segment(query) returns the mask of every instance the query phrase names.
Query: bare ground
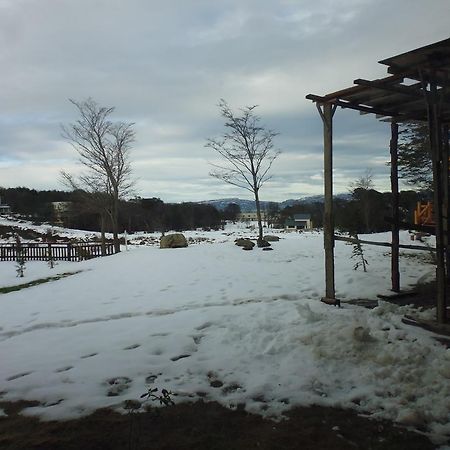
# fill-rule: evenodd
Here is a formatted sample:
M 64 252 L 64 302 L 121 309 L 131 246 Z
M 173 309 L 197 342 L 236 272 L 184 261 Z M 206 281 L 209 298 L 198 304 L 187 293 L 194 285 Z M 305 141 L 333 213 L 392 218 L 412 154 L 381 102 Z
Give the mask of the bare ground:
M 35 418 L 23 416 L 19 413 L 30 402 L 0 403 L 9 416 L 0 418 L 0 448 L 6 450 L 139 450 L 147 449 L 172 450 L 246 450 L 331 449 L 336 450 L 353 449 L 426 450 L 435 448 L 427 438 L 420 434 L 398 427 L 387 421 L 376 421 L 358 416 L 354 411 L 314 406 L 293 409 L 289 414 L 289 419 L 281 422 L 274 422 L 241 410 L 232 411 L 217 404 L 200 402 L 153 409 L 148 412 L 122 415 L 107 409 L 97 411 L 91 415 L 77 420 L 42 422 Z

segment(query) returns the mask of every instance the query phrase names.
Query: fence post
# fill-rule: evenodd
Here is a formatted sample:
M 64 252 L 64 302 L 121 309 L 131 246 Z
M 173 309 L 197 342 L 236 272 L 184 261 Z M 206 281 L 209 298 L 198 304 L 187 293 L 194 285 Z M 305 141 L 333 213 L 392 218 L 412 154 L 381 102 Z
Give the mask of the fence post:
M 70 242 L 67 245 L 68 257 L 68 261 L 71 261 L 72 260 L 71 255 L 72 246 Z

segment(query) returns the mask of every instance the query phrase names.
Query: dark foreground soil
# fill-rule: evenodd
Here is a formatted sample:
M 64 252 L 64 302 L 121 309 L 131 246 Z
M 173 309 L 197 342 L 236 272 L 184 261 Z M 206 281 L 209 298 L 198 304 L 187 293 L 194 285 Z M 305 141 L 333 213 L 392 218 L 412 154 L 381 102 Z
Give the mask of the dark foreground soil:
M 0 418 L 0 449 L 5 450 L 57 450 L 142 450 L 146 449 L 185 450 L 244 450 L 331 449 L 335 450 L 352 449 L 426 450 L 436 448 L 424 436 L 395 426 L 389 422 L 369 420 L 358 416 L 352 411 L 312 406 L 293 409 L 289 415 L 289 419 L 278 423 L 241 411 L 232 411 L 214 403 L 179 404 L 140 414 L 121 415 L 109 410 L 100 410 L 89 416 L 81 419 L 61 422 L 43 422 L 19 414 L 25 402 L 0 404 L 9 416 Z

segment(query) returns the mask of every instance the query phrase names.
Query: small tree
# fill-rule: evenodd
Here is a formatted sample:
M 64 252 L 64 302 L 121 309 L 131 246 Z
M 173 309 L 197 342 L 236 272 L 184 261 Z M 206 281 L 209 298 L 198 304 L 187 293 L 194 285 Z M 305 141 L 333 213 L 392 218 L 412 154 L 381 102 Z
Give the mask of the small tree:
M 15 235 L 16 249 L 16 269 L 17 277 L 24 277 L 24 272 L 26 267 L 26 261 L 25 257 L 26 255 L 26 251 L 23 247 L 20 238 L 18 234 Z
M 216 168 L 210 175 L 232 185 L 248 190 L 254 195 L 259 232 L 258 237 L 258 246 L 263 245 L 263 234 L 259 193 L 262 186 L 270 177 L 269 172 L 274 161 L 280 152 L 274 150 L 273 138 L 279 134 L 260 125 L 260 117 L 255 114 L 256 105 L 243 108 L 240 115 L 235 115 L 224 99 L 220 99 L 219 106 L 221 115 L 225 120 L 225 126 L 226 130 L 220 139 L 208 139 L 206 146 L 217 152 L 225 161 L 224 165 L 211 164 Z
M 82 102 L 70 101 L 78 110 L 80 117 L 75 123 L 63 128 L 63 135 L 72 145 L 79 154 L 81 163 L 87 168 L 87 172 L 79 178 L 77 185 L 84 186 L 88 192 L 97 194 L 107 201 L 101 205 L 103 209 L 100 214 L 105 210 L 111 221 L 115 250 L 116 252 L 120 251 L 120 246 L 118 234 L 119 206 L 119 199 L 129 193 L 133 184 L 131 180 L 131 168 L 129 160 L 129 154 L 135 138 L 133 123 L 113 122 L 109 119 L 115 108 L 110 107 L 102 107 L 90 98 Z
M 364 272 L 367 272 L 368 261 L 366 260 L 361 243 L 359 240 L 358 236 L 356 233 L 350 236 L 356 240 L 353 244 L 352 243 L 353 247 L 351 258 L 356 260 L 355 265 L 354 263 L 353 269 L 356 270 L 360 267 L 362 267 Z

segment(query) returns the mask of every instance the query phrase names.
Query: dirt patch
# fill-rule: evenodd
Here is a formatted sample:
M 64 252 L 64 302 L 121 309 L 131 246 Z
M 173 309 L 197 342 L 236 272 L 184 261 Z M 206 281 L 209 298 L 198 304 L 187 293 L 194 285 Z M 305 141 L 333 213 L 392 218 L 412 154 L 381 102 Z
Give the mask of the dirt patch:
M 359 416 L 353 411 L 313 406 L 293 409 L 289 414 L 289 419 L 278 423 L 247 413 L 242 410 L 232 411 L 215 403 L 204 403 L 200 401 L 192 404 L 181 404 L 160 409 L 153 409 L 146 413 L 121 415 L 110 410 L 100 410 L 82 419 L 59 422 L 41 422 L 37 419 L 21 416 L 20 411 L 28 403 L 0 403 L 9 416 L 0 418 L 0 448 L 6 450 L 120 450 L 142 450 L 146 449 L 173 450 L 247 450 L 252 449 L 267 450 L 312 449 L 316 450 L 325 449 L 342 450 L 353 449 L 426 450 L 436 448 L 424 436 L 395 426 L 389 422 L 369 420 Z

